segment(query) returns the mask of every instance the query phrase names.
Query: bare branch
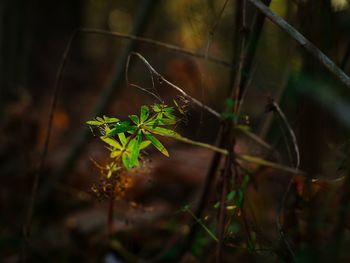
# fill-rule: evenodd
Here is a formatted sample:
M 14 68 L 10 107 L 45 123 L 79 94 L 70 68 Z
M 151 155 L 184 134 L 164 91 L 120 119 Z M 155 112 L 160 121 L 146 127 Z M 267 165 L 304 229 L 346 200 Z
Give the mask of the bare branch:
M 142 43 L 164 48 L 170 50 L 187 55 L 198 58 L 207 60 L 211 62 L 222 66 L 228 68 L 232 68 L 233 66 L 228 62 L 209 56 L 205 54 L 197 53 L 193 51 L 179 47 L 180 46 L 173 45 L 159 41 L 143 37 L 139 37 L 134 35 L 120 33 L 118 32 L 112 32 L 104 30 L 98 29 L 85 28 L 81 28 L 77 30 L 77 32 L 101 35 L 119 38 L 133 40 Z
M 274 23 L 282 29 L 294 39 L 306 50 L 332 73 L 342 82 L 344 83 L 346 87 L 350 88 L 350 79 L 348 75 L 342 70 L 329 58 L 325 54 L 293 27 L 281 17 L 273 12 L 265 5 L 259 0 L 248 0 L 254 5 L 267 17 Z
M 140 54 L 136 52 L 131 52 L 130 55 L 134 55 L 138 57 L 155 75 L 171 87 L 178 91 L 179 92 L 185 97 L 190 100 L 197 105 L 202 108 L 206 110 L 213 115 L 219 119 L 221 119 L 221 115 L 216 111 L 208 106 L 204 104 L 198 100 L 189 95 L 179 87 L 169 81 L 154 69 L 150 63 Z

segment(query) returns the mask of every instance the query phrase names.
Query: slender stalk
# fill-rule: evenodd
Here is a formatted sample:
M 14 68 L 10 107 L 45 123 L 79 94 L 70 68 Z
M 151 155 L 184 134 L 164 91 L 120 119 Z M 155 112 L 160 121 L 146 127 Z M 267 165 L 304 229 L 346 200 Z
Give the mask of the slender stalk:
M 231 153 L 231 151 L 226 158 L 225 163 L 225 167 L 222 173 L 222 187 L 220 201 L 220 205 L 218 221 L 218 243 L 216 253 L 216 263 L 218 263 L 222 262 L 222 256 L 224 244 L 225 220 L 226 222 L 226 198 L 228 191 L 228 182 L 229 178 L 232 174 L 232 161 L 234 161 L 234 159 Z
M 24 262 L 27 260 L 28 246 L 31 235 L 31 227 L 33 215 L 35 211 L 35 206 L 38 189 L 40 179 L 42 176 L 46 161 L 50 139 L 52 131 L 52 125 L 53 121 L 54 113 L 57 103 L 60 90 L 60 82 L 61 84 L 64 69 L 67 62 L 69 53 L 70 53 L 71 45 L 76 34 L 76 31 L 69 41 L 63 54 L 63 57 L 56 75 L 54 86 L 54 90 L 48 116 L 48 121 L 47 128 L 44 145 L 36 173 L 35 173 L 30 195 L 27 213 L 26 220 L 23 226 L 23 242 L 24 240 L 23 249 L 21 255 L 22 261 Z
M 181 137 L 175 136 L 177 137 L 171 137 L 173 138 L 180 141 L 193 145 L 208 149 L 219 153 L 224 155 L 228 155 L 228 150 L 217 147 L 210 144 L 205 143 L 192 140 L 185 137 Z
M 218 239 L 208 227 L 203 224 L 203 222 L 199 219 L 201 218 L 196 217 L 196 216 L 190 209 L 186 207 L 184 210 L 189 213 L 192 217 L 193 218 L 194 218 L 197 223 L 203 227 L 203 228 L 212 239 L 217 242 L 219 241 Z

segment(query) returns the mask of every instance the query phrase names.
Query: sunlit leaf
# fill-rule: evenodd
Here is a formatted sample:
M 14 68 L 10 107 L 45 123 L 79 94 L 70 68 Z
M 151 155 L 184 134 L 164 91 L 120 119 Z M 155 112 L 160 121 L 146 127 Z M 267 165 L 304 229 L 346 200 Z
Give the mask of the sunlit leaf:
M 122 132 L 120 133 L 118 133 L 118 137 L 122 145 L 125 145 L 127 142 L 127 140 L 124 133 Z
M 153 111 L 156 112 L 156 113 L 161 111 L 161 107 L 160 104 L 155 103 L 155 104 L 151 106 Z
M 140 145 L 140 150 L 147 148 L 151 143 L 151 141 L 147 140 L 146 141 L 142 141 Z
M 140 122 L 139 117 L 136 115 L 129 115 L 129 117 L 135 124 L 139 124 Z
M 182 137 L 179 134 L 172 130 L 160 127 L 149 127 L 149 131 L 153 132 L 152 133 L 164 136 L 171 137 Z
M 95 126 L 99 126 L 103 124 L 99 121 L 95 120 L 90 120 L 92 121 L 87 121 L 86 124 Z
M 173 114 L 166 112 L 165 111 L 164 116 L 167 117 L 168 119 L 175 120 L 176 120 L 176 118 Z
M 119 157 L 122 153 L 122 151 L 118 150 L 112 150 L 110 156 L 112 158 L 114 158 Z
M 103 118 L 105 122 L 105 123 L 110 124 L 119 122 L 120 120 L 117 118 L 112 117 L 108 117 L 104 115 Z
M 148 133 L 143 134 L 145 135 L 145 136 L 161 153 L 168 157 L 169 157 L 169 153 L 168 152 L 161 142 L 155 137 L 152 134 Z
M 120 168 L 115 162 L 113 162 L 109 164 L 106 166 L 107 172 L 108 170 L 107 177 L 108 178 L 110 178 L 111 177 L 113 173 L 117 172 Z
M 123 164 L 126 169 L 130 169 L 131 168 L 130 165 L 130 159 L 126 153 L 125 152 L 122 156 L 122 160 Z
M 140 132 L 134 139 L 133 138 L 129 144 L 130 148 L 129 148 L 131 152 L 129 163 L 130 167 L 133 167 L 137 165 L 137 162 L 140 150 L 140 146 L 142 138 L 142 136 Z
M 157 125 L 172 125 L 176 124 L 177 120 L 176 122 L 176 118 L 172 119 L 166 118 L 162 118 L 164 119 L 159 120 L 159 124 Z
M 100 137 L 102 141 L 103 141 L 109 145 L 113 147 L 118 149 L 122 149 L 122 146 L 115 140 L 111 138 L 102 136 Z
M 227 207 L 226 205 L 226 210 L 234 210 L 238 207 L 235 205 L 228 205 Z
M 149 114 L 149 108 L 147 106 L 143 105 L 141 108 L 140 119 L 141 122 L 143 122 L 148 118 Z
M 132 131 L 136 129 L 133 125 L 132 127 L 128 121 L 122 121 L 124 122 L 119 122 L 115 124 L 114 128 L 113 128 L 106 134 L 109 136 L 113 136 L 118 134 L 121 133 Z

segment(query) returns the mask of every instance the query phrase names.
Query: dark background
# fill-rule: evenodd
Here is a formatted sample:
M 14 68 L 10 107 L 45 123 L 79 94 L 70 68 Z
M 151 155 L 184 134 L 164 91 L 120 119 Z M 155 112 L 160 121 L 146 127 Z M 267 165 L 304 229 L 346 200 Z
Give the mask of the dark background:
M 150 171 L 137 171 L 131 176 L 132 186 L 124 196 L 118 199 L 116 206 L 116 238 L 108 242 L 106 222 L 108 203 L 97 200 L 90 188 L 99 181 L 99 170 L 90 159 L 103 163 L 109 159 L 104 147 L 90 132 L 84 123 L 98 114 L 123 118 L 138 112 L 141 105 L 154 102 L 154 98 L 139 90 L 125 85 L 125 56 L 132 50 L 139 52 L 163 75 L 191 95 L 219 111 L 223 111 L 230 88 L 232 72 L 238 65 L 232 60 L 235 18 L 234 1 L 229 1 L 221 17 L 220 12 L 225 1 L 200 0 L 154 1 L 114 1 L 110 0 L 48 1 L 0 0 L 0 257 L 2 262 L 17 262 L 23 249 L 23 230 L 26 220 L 32 186 L 44 145 L 55 80 L 65 48 L 74 31 L 82 27 L 99 29 L 143 36 L 204 53 L 210 40 L 209 55 L 232 64 L 231 69 L 204 59 L 198 59 L 159 47 L 107 36 L 81 33 L 73 41 L 66 66 L 63 72 L 46 163 L 40 177 L 33 216 L 28 257 L 28 262 L 133 262 L 128 256 L 122 255 L 125 249 L 139 258 L 150 259 L 162 249 L 165 241 L 180 229 L 185 235 L 189 228 L 182 220 L 181 207 L 195 202 L 213 153 L 170 140 L 165 142 L 170 152 L 168 159 L 149 149 Z M 281 162 L 290 165 L 279 122 L 264 110 L 270 95 L 280 104 L 297 136 L 301 154 L 301 168 L 314 178 L 334 179 L 340 177 L 344 171 L 342 163 L 348 152 L 347 142 L 350 124 L 350 91 L 284 32 L 271 22 L 266 20 L 259 42 L 242 111 L 240 123 L 249 125 L 252 131 L 268 141 L 281 153 Z M 347 1 L 328 0 L 288 1 L 272 1 L 271 9 L 283 17 L 318 47 L 348 74 L 350 68 L 350 7 Z M 261 190 L 251 189 L 251 200 L 261 226 L 272 240 L 278 239 L 274 223 L 276 208 L 289 177 L 272 170 L 254 174 Z M 192 139 L 214 144 L 219 124 L 217 120 L 196 106 L 191 104 L 188 114 L 188 120 L 177 127 L 178 131 Z M 149 71 L 137 60 L 133 58 L 129 71 L 130 81 L 146 88 L 152 87 Z M 266 153 L 255 144 L 242 137 L 236 150 L 266 157 Z M 155 83 L 159 94 L 169 104 L 178 94 L 162 83 Z M 237 250 L 230 255 L 230 260 L 239 259 L 255 262 L 259 257 Z M 164 262 L 179 262 L 182 254 L 174 249 Z M 211 261 L 208 251 L 199 250 L 195 254 L 200 262 Z M 257 10 L 252 6 L 248 5 L 248 26 Z M 333 240 L 324 233 L 310 239 Z M 334 204 L 324 204 L 319 198 L 320 206 L 330 210 Z M 299 242 L 299 251 L 302 251 L 303 240 Z M 117 242 L 124 244 L 121 250 Z M 115 261 L 122 257 L 126 261 Z

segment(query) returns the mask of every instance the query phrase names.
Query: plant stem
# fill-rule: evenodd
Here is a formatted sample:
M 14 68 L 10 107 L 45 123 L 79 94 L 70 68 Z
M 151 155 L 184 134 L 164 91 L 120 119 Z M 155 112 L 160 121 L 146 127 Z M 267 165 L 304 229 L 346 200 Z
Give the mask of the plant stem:
M 192 140 L 181 136 L 182 137 L 176 136 L 177 137 L 169 136 L 170 137 L 183 142 L 193 145 L 208 149 L 219 153 L 224 155 L 228 155 L 228 151 L 225 149 L 220 148 L 212 145 L 210 144 L 205 143 Z

